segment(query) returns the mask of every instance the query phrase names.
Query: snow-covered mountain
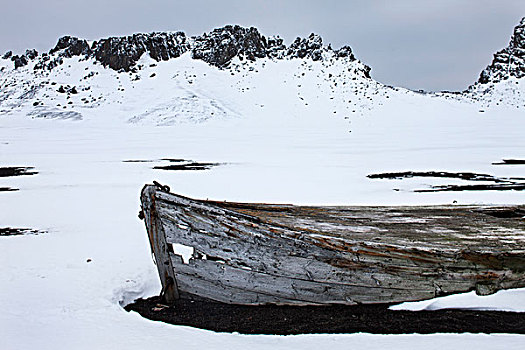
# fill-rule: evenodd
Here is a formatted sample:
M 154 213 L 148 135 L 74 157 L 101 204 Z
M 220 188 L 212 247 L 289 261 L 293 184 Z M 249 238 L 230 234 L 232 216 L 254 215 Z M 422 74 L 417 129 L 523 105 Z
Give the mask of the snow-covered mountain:
M 481 100 L 486 105 L 513 105 L 522 109 L 525 105 L 525 92 L 523 86 L 523 79 L 525 76 L 525 17 L 523 17 L 518 25 L 515 27 L 509 43 L 507 47 L 495 53 L 492 63 L 485 68 L 481 73 L 477 82 L 469 87 L 465 94 L 479 101 Z
M 491 64 L 486 69 L 482 71 L 478 81 L 481 84 L 486 84 L 490 82 L 496 83 L 511 78 L 509 77 L 521 78 L 525 77 L 525 16 L 515 28 L 509 43 L 507 47 L 494 54 L 494 58 Z
M 286 104 L 289 109 L 296 110 L 299 104 L 309 105 L 307 100 L 314 91 L 322 90 L 309 103 L 314 106 L 345 95 L 355 95 L 354 101 L 345 101 L 346 110 L 360 111 L 369 98 L 363 96 L 370 89 L 377 89 L 378 84 L 369 78 L 369 68 L 355 59 L 349 46 L 336 50 L 323 46 L 321 37 L 313 34 L 304 39 L 298 38 L 287 48 L 279 37 L 264 37 L 254 28 L 244 28 L 237 26 L 227 26 L 198 37 L 187 38 L 183 32 L 141 34 L 125 37 L 102 39 L 91 44 L 78 38 L 62 37 L 51 51 L 40 55 L 31 49 L 21 56 L 5 53 L 2 62 L 0 113 L 9 114 L 23 110 L 27 115 L 37 118 L 58 118 L 81 119 L 93 109 L 103 113 L 112 108 L 112 114 L 125 114 L 124 118 L 131 122 L 151 122 L 164 125 L 185 121 L 202 121 L 208 119 L 253 114 L 253 109 L 260 109 L 276 100 L 282 105 L 285 97 L 290 100 Z M 116 111 L 114 105 L 123 105 Z
M 383 85 L 370 77 L 370 68 L 355 58 L 350 47 L 346 46 L 336 50 L 324 45 L 320 36 L 313 34 L 306 38 L 298 38 L 287 47 L 279 37 L 266 37 L 253 27 L 226 26 L 195 37 L 187 37 L 183 32 L 139 34 L 125 37 L 112 37 L 92 42 L 69 36 L 60 38 L 56 46 L 47 53 L 38 54 L 35 50 L 27 50 L 24 55 L 14 55 L 10 52 L 5 53 L 0 61 L 0 116 L 22 113 L 33 118 L 68 119 L 116 118 L 127 122 L 164 125 L 224 118 L 258 116 L 267 119 L 269 114 L 294 116 L 315 115 L 317 119 L 329 116 L 349 120 L 386 105 L 410 104 L 421 98 L 421 93 Z M 524 19 L 515 29 L 509 46 L 495 55 L 494 62 L 482 72 L 480 79 L 463 93 L 425 93 L 427 100 L 454 100 L 458 103 L 475 103 L 483 108 L 500 104 L 521 108 L 525 106 L 523 75 L 525 71 L 524 54 Z

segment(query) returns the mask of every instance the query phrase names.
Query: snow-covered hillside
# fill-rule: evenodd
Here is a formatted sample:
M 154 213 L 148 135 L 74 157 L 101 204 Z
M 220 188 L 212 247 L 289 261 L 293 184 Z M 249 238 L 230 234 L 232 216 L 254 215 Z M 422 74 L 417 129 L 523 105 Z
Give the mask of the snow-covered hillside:
M 249 348 L 331 347 L 344 348 L 423 347 L 440 349 L 468 342 L 482 348 L 519 349 L 523 344 L 523 335 L 479 335 L 375 336 L 364 334 L 282 337 L 221 334 L 151 322 L 123 310 L 120 306 L 138 297 L 156 295 L 160 289 L 156 269 L 152 262 L 143 223 L 137 218 L 140 188 L 154 180 L 170 185 L 173 191 L 193 197 L 223 200 L 323 204 L 463 204 L 480 203 L 525 204 L 524 192 L 501 187 L 478 190 L 469 185 L 524 185 L 525 166 L 508 160 L 525 160 L 525 113 L 523 61 L 515 60 L 504 76 L 505 65 L 492 64 L 490 79 L 479 81 L 464 93 L 424 93 L 386 86 L 370 78 L 368 67 L 354 57 L 349 47 L 333 50 L 315 34 L 286 46 L 278 37 L 264 37 L 253 28 L 225 27 L 192 39 L 181 33 L 155 33 L 90 42 L 66 36 L 47 54 L 4 55 L 0 62 L 0 167 L 33 167 L 34 175 L 0 177 L 0 227 L 37 229 L 39 234 L 0 237 L 1 325 L 0 349 L 69 349 L 206 347 Z M 490 297 L 463 296 L 426 303 L 433 308 L 450 306 L 524 310 L 522 289 Z M 458 176 L 373 179 L 366 176 L 377 172 L 451 172 Z M 174 159 L 215 164 L 202 170 L 169 171 L 157 168 L 172 163 Z M 524 53 L 523 39 L 515 40 L 525 24 L 523 19 L 512 37 L 512 52 L 518 57 Z M 457 175 L 466 172 L 489 175 L 476 182 Z M 444 186 L 457 186 L 464 189 L 440 190 Z
M 86 40 L 64 36 L 49 53 L 38 54 L 35 50 L 27 50 L 25 55 L 4 54 L 0 60 L 0 115 L 24 114 L 33 118 L 62 119 L 100 119 L 159 125 L 168 125 L 186 122 L 200 122 L 211 119 L 259 116 L 266 119 L 283 116 L 314 115 L 318 120 L 328 116 L 349 121 L 358 116 L 370 115 L 370 111 L 394 105 L 398 102 L 411 104 L 421 99 L 419 94 L 407 90 L 385 86 L 371 79 L 369 75 L 370 68 L 356 59 L 348 45 L 336 51 L 329 46 L 323 46 L 322 39 L 313 33 L 305 39 L 298 38 L 288 47 L 277 37 L 264 37 L 256 29 L 227 26 L 198 37 L 187 38 L 183 32 L 142 34 L 126 37 L 102 39 L 89 44 Z M 426 94 L 427 100 L 438 99 L 444 105 L 449 105 L 448 100 L 455 99 L 459 105 L 472 103 L 485 106 L 503 105 L 524 108 L 523 85 L 520 78 L 524 75 L 523 50 L 523 21 L 517 26 L 508 48 L 495 55 L 495 61 L 482 73 L 479 81 L 462 94 Z

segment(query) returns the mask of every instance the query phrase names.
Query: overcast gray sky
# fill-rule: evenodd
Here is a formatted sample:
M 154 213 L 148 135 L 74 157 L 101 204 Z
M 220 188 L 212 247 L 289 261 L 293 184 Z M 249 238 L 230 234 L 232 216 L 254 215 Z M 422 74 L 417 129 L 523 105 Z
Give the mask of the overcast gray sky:
M 239 24 L 245 26 L 256 26 L 265 35 L 279 34 L 288 44 L 297 36 L 305 36 L 312 32 L 320 34 L 326 44 L 331 43 L 334 48 L 349 44 L 358 58 L 372 67 L 372 76 L 383 83 L 415 89 L 436 90 L 461 90 L 477 79 L 481 70 L 491 61 L 493 53 L 507 45 L 513 28 L 525 14 L 525 0 L 361 0 L 349 1 L 317 0 L 288 1 L 260 0 L 188 0 L 184 1 L 150 0 L 36 0 L 25 1 L 0 0 L 0 53 L 9 50 L 20 53 L 27 48 L 35 48 L 41 51 L 49 50 L 61 35 L 73 35 L 89 39 L 140 32 L 181 30 L 190 35 L 200 34 L 226 24 Z

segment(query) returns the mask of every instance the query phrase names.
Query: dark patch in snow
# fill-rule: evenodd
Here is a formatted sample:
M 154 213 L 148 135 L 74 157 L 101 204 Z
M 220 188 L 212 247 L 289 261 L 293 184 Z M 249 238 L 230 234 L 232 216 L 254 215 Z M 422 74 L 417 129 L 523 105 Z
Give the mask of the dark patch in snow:
M 424 189 L 414 190 L 414 192 L 422 193 L 425 192 L 438 192 L 453 191 L 457 192 L 462 191 L 491 191 L 495 190 L 500 191 L 525 191 L 525 183 L 522 184 L 512 183 L 510 184 L 503 184 L 481 185 L 453 185 L 433 186 L 429 189 Z
M 419 172 L 407 171 L 405 172 L 399 172 L 385 173 L 373 174 L 367 175 L 368 178 L 375 179 L 398 179 L 418 177 L 446 178 L 453 178 L 472 181 L 484 181 L 503 182 L 507 181 L 487 174 L 479 174 L 468 172 L 453 173 L 449 172 L 439 172 L 435 171 Z
M 494 165 L 525 165 L 525 160 L 521 159 L 504 159 L 500 162 L 491 163 Z
M 147 163 L 156 162 L 159 160 L 136 160 L 130 159 L 132 160 L 125 160 L 121 162 L 128 163 Z
M 124 160 L 123 162 L 128 163 L 146 163 L 164 161 L 173 162 L 177 163 L 186 162 L 193 162 L 190 160 L 175 158 L 162 158 L 160 159 L 138 159 L 136 160 L 132 159 L 128 160 Z
M 164 160 L 166 161 L 178 163 L 183 162 L 191 162 L 191 160 L 180 159 L 174 158 L 163 158 L 160 160 Z
M 8 187 L 0 187 L 0 192 L 18 191 L 20 189 Z
M 486 174 L 479 174 L 468 172 L 461 172 L 457 173 L 447 172 L 439 172 L 435 171 L 419 172 L 407 171 L 405 172 L 397 172 L 373 174 L 367 175 L 368 178 L 375 179 L 403 179 L 419 177 L 422 178 L 451 178 L 469 181 L 474 181 L 493 182 L 493 184 L 458 185 L 440 185 L 432 186 L 428 189 L 417 189 L 413 192 L 422 193 L 428 192 L 463 191 L 525 191 L 525 178 L 518 177 L 504 178 L 500 178 Z M 399 191 L 399 189 L 394 190 Z
M 125 160 L 122 162 L 129 163 L 142 163 L 165 162 L 171 163 L 167 165 L 158 165 L 151 168 L 153 169 L 159 170 L 178 171 L 203 170 L 208 170 L 212 168 L 223 164 L 221 163 L 201 162 L 197 162 L 190 160 L 179 158 L 164 158 L 160 159 L 156 159 L 150 160 L 146 159 L 140 160 Z
M 128 311 L 136 311 L 145 318 L 177 325 L 183 325 L 220 332 L 237 332 L 245 334 L 277 334 L 281 335 L 319 333 L 352 333 L 363 332 L 376 334 L 447 333 L 508 333 L 525 334 L 525 326 L 523 313 L 492 311 L 460 310 L 410 311 L 390 311 L 387 304 L 346 306 L 337 305 L 321 306 L 281 306 L 271 305 L 255 306 L 231 305 L 217 302 L 190 295 L 185 295 L 172 306 L 161 305 L 159 297 L 155 297 L 144 300 L 140 299 L 124 307 Z
M 203 163 L 193 162 L 189 161 L 191 162 L 180 164 L 173 164 L 162 166 L 156 166 L 152 168 L 154 169 L 167 170 L 175 171 L 196 170 L 208 170 L 214 167 L 221 165 L 220 163 Z
M 46 233 L 45 231 L 35 230 L 36 229 L 23 228 L 19 228 L 3 227 L 5 228 L 0 227 L 0 237 L 14 236 L 23 235 L 37 235 L 41 234 Z
M 34 167 L 0 167 L 0 177 L 10 177 L 26 175 L 34 175 L 39 173 L 37 171 L 33 171 Z

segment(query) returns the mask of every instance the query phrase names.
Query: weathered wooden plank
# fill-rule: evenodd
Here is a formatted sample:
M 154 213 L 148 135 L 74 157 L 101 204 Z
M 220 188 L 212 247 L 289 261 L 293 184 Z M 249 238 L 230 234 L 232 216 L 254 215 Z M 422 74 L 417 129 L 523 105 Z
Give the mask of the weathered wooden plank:
M 288 228 L 313 233 L 320 232 L 325 236 L 350 240 L 366 241 L 396 245 L 405 249 L 410 248 L 446 251 L 475 247 L 481 251 L 499 251 L 503 248 L 515 251 L 525 252 L 525 218 L 518 213 L 525 212 L 525 206 L 504 206 L 500 207 L 486 206 L 442 206 L 420 207 L 300 207 L 288 205 L 280 206 L 273 205 L 212 202 L 218 206 L 256 217 L 261 221 Z
M 251 299 L 245 300 L 246 296 L 240 292 L 246 292 L 269 296 L 282 300 L 280 303 L 319 304 L 357 304 L 373 302 L 395 302 L 413 299 L 427 299 L 435 296 L 434 291 L 414 289 L 373 287 L 365 287 L 358 285 L 345 285 L 302 280 L 267 274 L 235 267 L 214 261 L 191 259 L 188 264 L 184 264 L 179 256 L 172 257 L 178 280 L 192 278 L 193 285 L 203 285 L 199 289 L 201 296 L 221 301 L 216 295 L 218 289 L 231 289 L 237 292 L 228 294 L 228 298 L 231 302 L 240 304 L 253 303 Z M 264 298 L 257 303 L 268 303 Z
M 286 205 L 247 204 L 199 201 L 155 190 L 155 214 L 163 228 L 167 243 L 178 243 L 193 247 L 198 251 L 188 264 L 171 262 L 181 291 L 192 292 L 220 301 L 240 303 L 367 303 L 425 299 L 438 295 L 474 290 L 481 294 L 489 294 L 501 289 L 525 286 L 525 235 L 523 218 L 518 214 L 523 211 L 522 207 L 301 207 Z
M 403 252 L 405 259 L 397 258 L 395 251 L 386 249 L 372 251 L 370 257 L 366 253 L 366 246 L 354 244 L 355 252 L 350 258 L 345 256 L 344 247 L 337 247 L 332 251 L 312 245 L 297 250 L 297 243 L 284 238 L 261 237 L 255 233 L 251 233 L 250 223 L 247 230 L 238 227 L 237 237 L 227 234 L 225 228 L 220 225 L 221 220 L 207 216 L 201 218 L 198 214 L 181 212 L 177 213 L 172 209 L 164 220 L 168 241 L 192 246 L 202 253 L 215 257 L 219 257 L 234 266 L 246 266 L 258 271 L 314 280 L 339 283 L 360 283 L 365 286 L 388 285 L 405 285 L 409 282 L 408 288 L 412 288 L 414 281 L 432 288 L 436 288 L 441 294 L 456 290 L 467 291 L 473 289 L 482 271 L 475 264 L 464 259 L 458 259 L 456 255 L 450 255 L 447 262 L 444 255 L 438 261 L 434 255 L 424 252 L 428 257 L 424 258 L 415 251 L 413 255 Z M 493 271 L 485 279 L 502 279 L 500 273 Z M 385 258 L 377 255 L 382 254 L 390 260 L 388 266 L 384 266 Z M 190 216 L 193 222 L 186 222 Z M 232 227 L 234 223 L 225 226 Z M 162 215 L 167 214 L 161 210 Z M 460 272 L 454 271 L 461 268 Z
M 175 260 L 181 258 L 176 256 L 173 259 L 176 270 L 176 276 L 180 290 L 192 294 L 218 301 L 233 304 L 255 305 L 272 304 L 278 304 L 301 305 L 310 304 L 305 302 L 291 299 L 287 299 L 280 296 L 266 294 L 226 285 L 220 280 L 215 280 L 205 279 L 191 272 L 188 273 L 185 268 L 179 269 L 179 263 L 182 264 L 181 259 L 178 264 Z
M 261 272 L 308 280 L 335 283 L 350 283 L 373 287 L 384 285 L 389 286 L 397 285 L 412 288 L 415 279 L 420 285 L 435 289 L 437 283 L 444 294 L 449 290 L 468 290 L 473 288 L 474 284 L 466 271 L 456 273 L 458 278 L 450 279 L 450 275 L 455 273 L 439 269 L 434 265 L 426 269 L 420 267 L 404 268 L 396 268 L 390 267 L 388 273 L 384 272 L 384 268 L 381 264 L 373 265 L 361 262 L 347 262 L 339 267 L 334 265 L 333 261 L 337 257 L 327 258 L 327 261 L 322 261 L 313 256 L 304 256 L 291 255 L 285 248 L 286 243 L 280 242 L 280 250 L 273 246 L 242 240 L 229 241 L 224 238 L 205 235 L 197 231 L 185 230 L 181 232 L 179 227 L 173 228 L 173 222 L 165 222 L 165 227 L 170 241 L 194 247 L 199 252 L 215 259 L 219 258 L 232 266 L 241 268 L 245 267 Z M 479 274 L 475 270 L 470 275 Z M 333 255 L 333 251 L 327 254 Z M 407 280 L 408 275 L 412 276 Z M 172 235 L 176 234 L 176 239 Z
M 435 264 L 435 256 L 424 251 L 406 249 L 400 250 L 385 244 L 374 244 L 354 241 L 349 242 L 324 236 L 319 233 L 313 237 L 297 231 L 293 232 L 279 227 L 255 223 L 238 219 L 231 219 L 226 215 L 214 216 L 209 213 L 202 214 L 196 213 L 190 208 L 170 208 L 161 206 L 160 214 L 167 225 L 171 224 L 168 234 L 168 241 L 180 243 L 181 239 L 193 240 L 200 236 L 204 242 L 216 240 L 217 244 L 238 241 L 246 241 L 246 247 L 253 250 L 253 245 L 269 247 L 271 254 L 276 251 L 287 253 L 291 256 L 312 259 L 319 257 L 350 267 L 352 263 L 358 266 L 362 263 L 376 262 L 381 255 L 387 255 L 393 261 L 399 258 L 398 266 L 414 266 L 419 267 L 425 263 Z M 456 260 L 456 255 L 444 252 L 443 259 Z M 461 261 L 457 263 L 466 263 L 472 267 L 476 265 L 467 261 Z M 338 259 L 347 259 L 348 261 L 338 261 Z M 260 251 L 256 250 L 257 256 Z M 265 232 L 264 236 L 260 232 Z
M 161 282 L 163 287 L 162 292 L 162 296 L 166 303 L 170 303 L 179 298 L 177 283 L 169 253 L 170 246 L 166 241 L 163 224 L 157 214 L 156 207 L 156 191 L 155 187 L 149 186 L 145 186 L 142 192 L 142 211 L 152 251 L 154 255 Z

